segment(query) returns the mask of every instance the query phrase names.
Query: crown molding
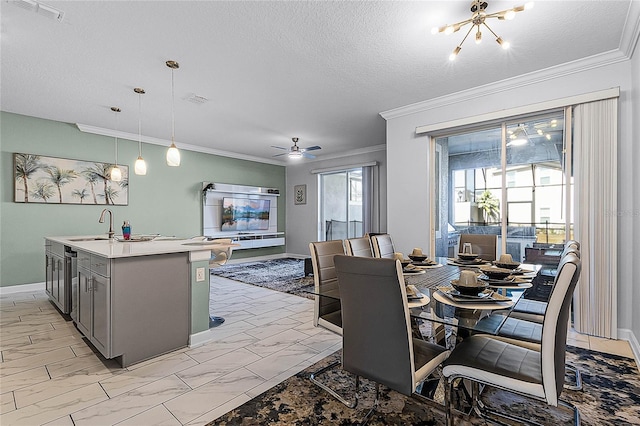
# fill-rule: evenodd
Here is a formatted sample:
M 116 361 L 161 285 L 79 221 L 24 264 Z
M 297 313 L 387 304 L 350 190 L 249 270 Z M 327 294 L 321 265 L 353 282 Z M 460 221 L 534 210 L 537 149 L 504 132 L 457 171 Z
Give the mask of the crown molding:
M 527 86 L 596 68 L 624 61 L 628 59 L 620 50 L 614 50 L 560 65 L 540 70 L 466 90 L 457 92 L 386 111 L 379 113 L 386 121 L 396 118 L 460 103 L 498 93 L 511 91 L 518 88 Z
M 266 159 L 254 156 L 213 149 L 189 144 L 179 143 L 178 149 L 215 155 L 225 157 L 262 163 L 282 166 L 286 166 L 286 162 L 276 160 Z M 76 127 L 82 132 L 128 140 L 138 142 L 139 138 L 137 134 L 92 126 L 79 123 L 75 123 Z M 168 140 L 142 135 L 140 140 L 145 143 L 168 147 L 172 142 Z
M 320 158 L 310 159 L 305 161 L 305 163 L 309 163 L 327 160 L 342 158 L 346 157 L 359 155 L 386 150 L 386 144 L 382 144 L 373 146 L 357 149 L 346 151 L 334 154 L 324 155 Z

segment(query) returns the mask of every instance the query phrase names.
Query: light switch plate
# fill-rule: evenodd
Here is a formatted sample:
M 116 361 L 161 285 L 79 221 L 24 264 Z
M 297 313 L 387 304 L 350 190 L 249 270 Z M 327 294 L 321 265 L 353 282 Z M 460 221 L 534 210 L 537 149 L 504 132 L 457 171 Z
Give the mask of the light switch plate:
M 205 281 L 205 268 L 203 267 L 198 267 L 200 268 L 196 268 L 196 282 L 200 282 Z

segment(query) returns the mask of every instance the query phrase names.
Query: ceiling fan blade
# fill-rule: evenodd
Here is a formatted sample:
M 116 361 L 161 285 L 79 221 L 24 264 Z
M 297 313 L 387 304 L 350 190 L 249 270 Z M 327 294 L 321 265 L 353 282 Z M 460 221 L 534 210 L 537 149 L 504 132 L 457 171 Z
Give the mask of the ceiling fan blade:
M 321 149 L 321 147 L 316 145 L 317 146 L 313 146 L 306 148 L 304 148 L 303 151 L 308 151 L 317 150 Z
M 270 146 L 273 148 L 280 149 L 288 151 L 291 149 L 289 148 L 288 148 L 277 146 Z
M 316 158 L 316 156 L 305 152 L 302 153 L 303 157 L 311 159 Z
M 283 153 L 279 154 L 273 155 L 273 157 L 277 157 L 285 155 L 288 155 L 288 153 Z

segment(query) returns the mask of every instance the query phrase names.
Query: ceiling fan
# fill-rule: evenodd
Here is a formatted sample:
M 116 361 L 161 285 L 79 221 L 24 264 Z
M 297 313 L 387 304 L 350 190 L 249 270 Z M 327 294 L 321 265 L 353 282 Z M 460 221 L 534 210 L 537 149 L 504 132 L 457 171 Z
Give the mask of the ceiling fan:
M 322 148 L 318 145 L 305 148 L 301 148 L 297 145 L 299 138 L 296 137 L 292 138 L 293 144 L 290 148 L 281 147 L 277 146 L 271 146 L 274 148 L 289 151 L 284 153 L 273 155 L 276 157 L 284 155 L 288 155 L 289 158 L 295 159 L 303 157 L 313 159 L 311 158 L 315 158 L 315 155 L 309 154 L 308 151 L 318 150 Z

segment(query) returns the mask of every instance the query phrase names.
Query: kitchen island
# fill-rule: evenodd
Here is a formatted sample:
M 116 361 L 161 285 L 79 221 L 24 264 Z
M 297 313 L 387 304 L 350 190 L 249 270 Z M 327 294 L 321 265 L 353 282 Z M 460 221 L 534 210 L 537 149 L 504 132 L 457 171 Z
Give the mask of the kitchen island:
M 64 285 L 49 285 L 50 276 L 64 280 L 63 275 L 49 274 L 49 255 L 56 256 L 55 251 L 63 247 L 65 252 L 76 259 L 73 273 L 67 274 L 66 287 L 71 294 L 70 315 L 79 330 L 106 359 L 117 358 L 124 367 L 182 347 L 204 343 L 209 339 L 209 263 L 211 253 L 228 249 L 229 244 L 212 241 L 157 239 L 149 241 L 119 241 L 101 236 L 74 236 L 70 237 L 45 237 L 47 255 L 47 292 L 55 304 L 57 295 L 65 294 Z

